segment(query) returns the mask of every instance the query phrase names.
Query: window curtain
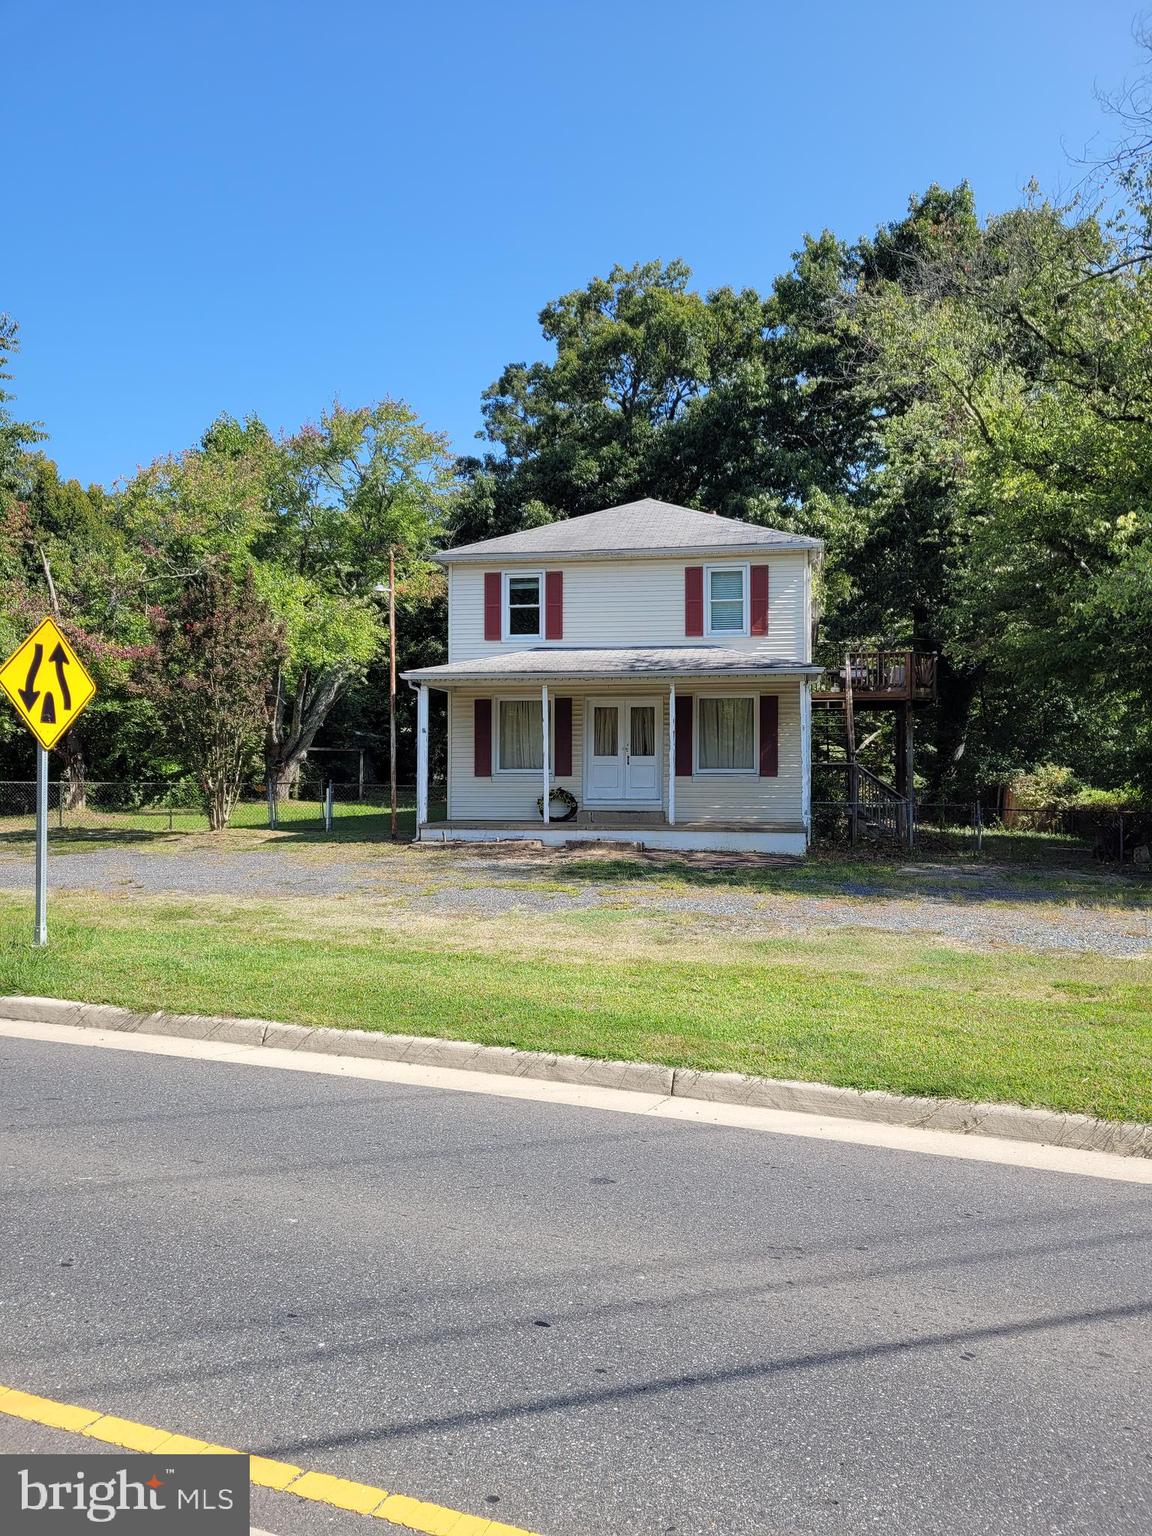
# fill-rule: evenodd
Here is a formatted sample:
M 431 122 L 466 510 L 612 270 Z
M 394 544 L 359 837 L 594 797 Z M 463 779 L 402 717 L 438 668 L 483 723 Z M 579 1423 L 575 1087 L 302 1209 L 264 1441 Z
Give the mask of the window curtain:
M 594 706 L 594 737 L 593 754 L 597 757 L 615 757 L 618 753 L 618 705 L 610 706 Z
M 755 764 L 755 729 L 753 700 L 748 697 L 730 698 L 701 698 L 698 702 L 698 736 L 699 766 L 701 770 L 753 771 Z
M 506 770 L 542 770 L 543 756 L 540 702 L 530 700 L 501 700 L 500 705 L 500 768 Z
M 634 706 L 631 710 L 630 733 L 630 752 L 633 757 L 649 758 L 655 756 L 655 708 L 650 706 Z

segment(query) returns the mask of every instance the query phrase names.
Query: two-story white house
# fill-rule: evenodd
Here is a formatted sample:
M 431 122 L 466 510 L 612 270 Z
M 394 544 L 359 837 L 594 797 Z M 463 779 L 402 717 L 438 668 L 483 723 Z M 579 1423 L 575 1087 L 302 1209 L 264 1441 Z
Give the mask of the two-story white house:
M 650 847 L 804 853 L 810 832 L 811 683 L 821 670 L 811 663 L 813 570 L 823 547 L 817 540 L 648 499 L 443 552 L 450 606 L 448 663 L 403 674 L 418 691 L 417 836 L 422 841 L 538 839 L 555 844 L 576 840 L 641 842 Z M 429 689 L 447 692 L 447 815 L 443 822 L 428 821 Z

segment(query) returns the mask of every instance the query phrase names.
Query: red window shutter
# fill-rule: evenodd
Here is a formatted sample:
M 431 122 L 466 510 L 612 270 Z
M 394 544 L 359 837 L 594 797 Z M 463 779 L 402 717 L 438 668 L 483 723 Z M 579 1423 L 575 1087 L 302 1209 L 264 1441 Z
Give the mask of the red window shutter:
M 691 777 L 693 773 L 693 729 L 694 717 L 692 696 L 678 693 L 675 702 L 676 741 L 675 746 L 675 771 L 677 777 Z
M 764 694 L 759 698 L 760 732 L 759 757 L 759 772 L 761 777 L 776 777 L 779 773 L 779 696 Z
M 554 758 L 553 771 L 556 778 L 571 776 L 572 771 L 573 723 L 573 702 L 571 697 L 556 697 L 554 704 Z
M 492 777 L 492 700 L 488 698 L 476 698 L 474 702 L 474 776 L 479 777 Z
M 768 635 L 769 630 L 769 567 L 765 565 L 752 565 L 750 573 L 750 633 L 754 636 Z
M 563 638 L 563 571 L 547 571 L 545 575 L 545 639 L 550 640 L 559 640 Z
M 704 632 L 704 594 L 703 567 L 685 567 L 685 635 L 690 636 L 702 636 Z
M 500 572 L 486 572 L 484 576 L 484 637 L 486 641 L 500 641 L 502 637 L 502 578 Z

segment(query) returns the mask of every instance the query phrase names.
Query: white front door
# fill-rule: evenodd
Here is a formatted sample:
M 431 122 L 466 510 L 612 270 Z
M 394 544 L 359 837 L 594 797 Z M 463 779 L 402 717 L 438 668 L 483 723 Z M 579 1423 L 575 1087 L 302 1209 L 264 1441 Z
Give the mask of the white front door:
M 592 804 L 635 804 L 660 805 L 662 797 L 659 742 L 661 721 L 659 701 L 650 699 L 590 699 L 586 710 L 586 746 L 585 801 Z

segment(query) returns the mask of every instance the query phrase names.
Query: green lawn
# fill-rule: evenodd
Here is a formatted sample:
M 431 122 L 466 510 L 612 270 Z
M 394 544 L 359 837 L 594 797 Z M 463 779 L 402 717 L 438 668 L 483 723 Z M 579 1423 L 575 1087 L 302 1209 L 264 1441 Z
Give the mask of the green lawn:
M 1039 1104 L 1121 1118 L 1152 1119 L 1152 966 L 1142 961 L 1000 949 L 976 952 L 919 936 L 848 932 L 755 942 L 686 928 L 674 918 L 613 909 L 517 920 L 420 917 L 364 898 L 252 900 L 58 894 L 52 899 L 50 949 L 31 951 L 29 901 L 0 895 L 0 990 L 186 1011 L 220 1012 L 417 1034 L 831 1082 L 865 1088 Z

